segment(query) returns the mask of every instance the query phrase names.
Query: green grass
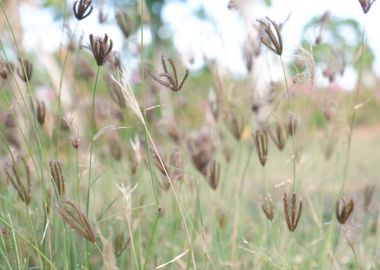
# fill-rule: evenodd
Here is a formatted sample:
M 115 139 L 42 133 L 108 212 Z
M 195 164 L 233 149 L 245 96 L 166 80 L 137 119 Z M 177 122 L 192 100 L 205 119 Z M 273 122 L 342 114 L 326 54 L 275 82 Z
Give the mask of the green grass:
M 256 114 L 251 111 L 251 81 L 223 78 L 221 89 L 215 89 L 219 103 L 219 118 L 213 119 L 208 106 L 208 88 L 218 80 L 211 67 L 188 78 L 181 91 L 174 93 L 143 76 L 142 83 L 123 88 L 125 96 L 133 91 L 143 118 L 136 117 L 137 112 L 132 110 L 127 98 L 127 108 L 119 108 L 109 97 L 103 75 L 109 71 L 117 78 L 117 71 L 108 64 L 101 68 L 94 81 L 86 82 L 72 69 L 72 54 L 62 59 L 59 87 L 68 74 L 74 78 L 72 85 L 75 101 L 70 108 L 61 106 L 60 99 L 52 101 L 45 125 L 39 125 L 35 116 L 35 97 L 36 78 L 24 84 L 14 71 L 7 80 L 1 81 L 0 99 L 2 119 L 6 112 L 15 118 L 15 127 L 0 123 L 0 155 L 1 159 L 0 186 L 0 269 L 157 269 L 294 269 L 379 269 L 378 241 L 379 237 L 378 196 L 380 133 L 378 118 L 380 106 L 371 91 L 363 87 L 357 101 L 365 105 L 357 111 L 354 120 L 352 142 L 348 141 L 352 110 L 351 95 L 332 95 L 315 87 L 312 95 L 298 94 L 294 99 L 282 101 L 271 117 L 268 127 L 273 128 L 275 119 L 280 119 L 286 123 L 289 112 L 301 118 L 295 137 L 289 137 L 284 150 L 280 152 L 269 138 L 268 160 L 264 168 L 259 162 L 251 135 L 259 127 Z M 195 168 L 188 147 L 193 133 L 208 126 L 211 138 L 208 144 L 215 143 L 215 153 L 212 158 L 221 166 L 218 186 L 214 191 L 208 183 L 209 179 Z M 16 175 L 24 175 L 19 156 L 24 157 L 28 164 L 32 181 L 29 206 L 22 201 L 5 173 L 5 169 L 15 163 Z M 77 228 L 60 214 L 63 206 L 62 200 L 72 201 L 83 214 L 81 224 L 88 220 L 96 239 L 95 244 L 80 236 Z M 296 192 L 298 201 L 302 198 L 303 208 L 299 225 L 293 233 L 289 231 L 284 217 L 283 193 Z M 354 199 L 355 209 L 348 222 L 341 226 L 335 217 L 336 200 L 341 196 Z M 223 123 L 223 112 L 245 119 L 243 138 L 237 142 Z M 60 197 L 50 173 L 49 162 L 57 158 L 62 163 L 66 189 L 64 197 Z M 178 149 L 184 164 L 180 181 L 174 180 L 172 172 L 176 167 L 169 157 L 174 149 Z M 268 220 L 261 209 L 261 200 L 270 193 L 275 207 L 274 220 Z M 136 172 L 132 172 L 133 159 L 136 155 L 130 143 L 136 135 L 141 141 L 140 153 L 143 158 Z M 377 186 L 368 213 L 363 210 L 363 191 L 368 184 Z M 5 48 L 16 41 L 7 19 L 6 27 L 0 30 L 9 33 L 12 40 L 0 44 L 1 59 L 9 60 Z M 323 99 L 334 99 L 336 112 L 329 121 L 323 114 Z M 179 141 L 174 142 L 162 120 L 172 120 L 180 131 Z M 74 114 L 74 124 L 67 130 L 62 129 L 58 120 L 65 112 Z M 118 258 L 113 247 L 117 235 L 122 235 L 128 243 Z M 153 54 L 147 60 L 143 50 L 139 56 L 141 62 L 155 63 L 161 56 Z M 280 81 L 274 95 L 274 103 L 281 98 L 286 83 Z M 79 149 L 72 148 L 70 136 L 76 135 L 77 128 L 80 136 Z M 185 70 L 176 59 L 179 78 Z M 332 146 L 331 157 L 326 158 L 326 145 Z M 38 79 L 46 80 L 44 73 L 40 71 Z M 21 56 L 21 48 L 14 47 L 16 54 Z M 0 1 L 4 19 L 7 12 Z M 21 185 L 26 185 L 25 177 L 20 177 Z M 77 55 L 87 54 L 82 50 L 73 53 Z M 159 171 L 160 166 L 165 165 L 165 173 Z M 159 73 L 160 63 L 153 67 Z M 63 55 L 69 55 L 62 45 Z M 102 134 L 94 141 L 94 134 Z M 109 129 L 110 124 L 119 128 Z M 207 151 L 200 157 L 207 157 Z

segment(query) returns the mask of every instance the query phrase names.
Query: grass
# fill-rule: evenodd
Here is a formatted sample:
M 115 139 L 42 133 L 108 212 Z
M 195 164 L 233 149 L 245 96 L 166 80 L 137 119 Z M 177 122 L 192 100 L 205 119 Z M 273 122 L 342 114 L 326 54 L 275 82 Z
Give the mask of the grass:
M 122 70 L 102 53 L 102 45 L 92 46 L 92 55 L 83 48 L 69 53 L 61 41 L 60 57 L 52 56 L 60 65 L 58 97 L 48 104 L 44 124 L 39 124 L 35 115 L 36 96 L 34 90 L 38 81 L 47 82 L 47 75 L 40 71 L 24 83 L 15 72 L 7 72 L 8 79 L 0 79 L 0 102 L 1 106 L 0 143 L 1 168 L 0 183 L 0 269 L 273 269 L 378 269 L 379 203 L 377 180 L 380 176 L 377 168 L 380 157 L 380 131 L 378 119 L 380 108 L 373 91 L 367 89 L 359 75 L 357 92 L 333 94 L 312 84 L 312 94 L 294 90 L 302 83 L 292 81 L 282 54 L 283 38 L 277 24 L 269 19 L 270 25 L 260 21 L 268 31 L 263 43 L 279 56 L 274 61 L 283 69 L 284 79 L 274 83 L 273 99 L 266 96 L 261 100 L 252 100 L 252 80 L 235 80 L 210 63 L 199 75 L 185 75 L 184 84 L 178 82 L 187 71 L 176 57 L 168 58 L 169 67 L 160 59 L 168 59 L 144 46 L 135 56 L 140 62 L 141 83 L 132 83 Z M 292 191 L 297 195 L 296 205 L 302 200 L 302 210 L 299 225 L 289 231 L 284 214 L 283 197 Z M 9 21 L 5 18 L 5 26 L 1 30 L 11 37 L 1 43 L 1 65 L 13 61 L 6 52 L 11 48 L 22 59 L 30 58 L 18 47 L 12 47 L 16 39 Z M 285 148 L 281 152 L 268 134 L 254 141 L 253 134 L 263 134 L 274 128 L 279 119 L 288 133 Z M 335 217 L 336 201 L 342 196 L 354 200 L 354 211 L 345 224 L 340 224 Z M 74 61 L 70 54 L 90 62 L 95 75 L 89 80 L 82 78 L 72 67 Z M 61 92 L 66 76 L 71 76 L 74 101 L 69 107 L 61 103 Z M 30 203 L 18 194 L 15 187 L 21 187 L 28 193 L 28 183 L 22 159 L 26 161 L 31 176 Z M 376 188 L 367 212 L 364 206 L 364 189 L 372 184 Z M 270 195 L 274 212 L 271 221 L 262 208 L 263 199 Z M 125 101 L 125 107 L 113 101 L 106 92 L 111 85 Z M 58 158 L 64 174 L 51 176 L 49 162 Z M 212 111 L 207 90 L 212 83 L 216 97 L 217 110 Z M 294 136 L 289 135 L 289 114 L 299 119 Z M 13 17 L 3 0 L 0 4 L 3 18 Z M 73 114 L 75 119 L 65 127 L 61 122 L 61 116 Z M 135 13 L 146 14 L 142 0 L 139 6 L 131 6 Z M 325 100 L 335 103 L 327 117 Z M 145 73 L 146 63 L 153 63 L 152 72 Z M 31 58 L 34 67 L 39 65 L 38 55 Z M 69 42 L 75 41 L 77 22 Z M 273 52 L 263 49 L 262 56 L 267 57 Z M 148 18 L 141 16 L 139 24 L 143 25 Z M 95 37 L 92 42 L 110 42 Z M 104 80 L 104 74 L 113 77 L 110 82 Z M 25 72 L 26 65 L 14 64 Z M 141 31 L 140 42 L 144 45 L 144 35 Z M 253 102 L 259 107 L 251 111 Z M 353 110 L 358 103 L 362 103 L 359 109 Z M 363 32 L 362 46 L 366 40 Z

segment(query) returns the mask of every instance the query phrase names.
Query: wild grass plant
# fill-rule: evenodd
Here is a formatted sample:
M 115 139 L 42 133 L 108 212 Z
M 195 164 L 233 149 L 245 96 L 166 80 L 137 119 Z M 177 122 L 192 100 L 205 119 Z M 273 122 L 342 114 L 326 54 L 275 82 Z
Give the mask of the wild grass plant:
M 318 28 L 315 44 L 301 44 L 294 56 L 284 56 L 283 49 L 287 44 L 282 29 L 287 23 L 263 16 L 256 19 L 242 52 L 247 70 L 247 78 L 238 80 L 205 55 L 206 67 L 200 72 L 192 73 L 178 54 L 155 33 L 151 45 L 145 45 L 142 27 L 149 26 L 154 31 L 162 21 L 153 11 L 151 1 L 140 1 L 107 16 L 104 10 L 108 3 L 88 0 L 76 0 L 71 8 L 65 0 L 57 6 L 63 15 L 59 51 L 52 55 L 28 54 L 20 41 L 22 33 L 15 17 L 14 2 L 1 0 L 0 41 L 0 148 L 1 162 L 0 185 L 0 269 L 379 269 L 379 199 L 378 195 L 379 125 L 380 106 L 375 91 L 366 86 L 364 76 L 369 72 L 366 68 L 366 55 L 370 53 L 364 28 L 356 48 L 347 48 L 326 60 L 320 55 L 332 45 L 324 40 L 324 32 L 348 21 L 334 21 L 328 12 L 307 26 Z M 99 21 L 117 26 L 125 37 L 125 51 L 116 52 L 111 34 L 78 38 L 78 24 L 99 11 Z M 259 58 L 272 59 L 267 64 L 281 66 L 282 80 L 266 82 L 263 91 L 255 72 Z M 334 82 L 348 65 L 357 66 L 357 81 L 353 92 L 333 92 Z M 36 90 L 40 84 L 50 85 L 52 98 L 43 100 Z M 225 8 L 244 16 L 240 1 L 230 1 Z M 369 13 L 374 1 L 362 0 L 358 4 L 365 14 Z M 68 31 L 68 43 L 63 38 L 68 24 L 74 23 L 74 31 Z M 330 85 L 325 88 L 319 87 L 315 80 L 328 80 Z M 58 75 L 44 66 L 46 61 L 58 68 Z M 131 59 L 139 63 L 136 69 L 129 68 Z

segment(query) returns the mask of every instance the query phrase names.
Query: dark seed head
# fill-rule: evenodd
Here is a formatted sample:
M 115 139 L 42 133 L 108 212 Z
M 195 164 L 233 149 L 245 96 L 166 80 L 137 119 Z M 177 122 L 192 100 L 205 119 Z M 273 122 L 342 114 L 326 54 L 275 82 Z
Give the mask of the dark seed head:
M 89 37 L 90 40 L 91 50 L 98 66 L 102 66 L 105 62 L 107 57 L 111 51 L 113 46 L 113 43 L 111 39 L 108 39 L 108 36 L 109 35 L 105 34 L 103 39 L 99 37 L 94 37 L 91 33 Z
M 92 0 L 78 0 L 74 2 L 73 6 L 73 10 L 74 16 L 78 19 L 76 20 L 80 20 L 84 19 L 90 15 L 93 9 L 92 2 Z
M 336 216 L 340 224 L 345 224 L 350 216 L 354 208 L 354 203 L 352 199 L 351 199 L 348 201 L 347 201 L 343 198 L 342 198 L 338 200 L 336 204 Z

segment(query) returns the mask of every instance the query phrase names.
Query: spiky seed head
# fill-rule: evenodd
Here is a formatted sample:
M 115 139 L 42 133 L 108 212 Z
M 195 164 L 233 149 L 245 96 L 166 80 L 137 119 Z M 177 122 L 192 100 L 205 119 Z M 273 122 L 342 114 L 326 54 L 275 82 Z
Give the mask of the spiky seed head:
M 268 154 L 268 138 L 267 131 L 265 130 L 257 130 L 253 137 L 254 138 L 254 142 L 256 147 L 256 151 L 259 159 L 262 166 L 265 166 L 267 160 Z
M 290 204 L 289 205 L 288 197 L 287 193 L 284 193 L 283 200 L 283 204 L 286 223 L 290 232 L 294 232 L 296 229 L 298 225 L 302 211 L 302 199 L 299 199 L 299 206 L 297 211 L 297 197 L 296 193 L 293 193 L 292 196 Z
M 348 202 L 346 199 L 342 198 L 336 202 L 336 216 L 340 224 L 345 224 L 350 216 L 354 209 L 354 203 L 352 199 L 351 198 Z
M 107 57 L 110 53 L 112 49 L 113 45 L 112 39 L 108 39 L 108 35 L 106 34 L 105 34 L 103 39 L 100 37 L 94 37 L 91 33 L 89 36 L 91 50 L 98 66 L 102 66 L 105 62 Z
M 359 2 L 361 6 L 364 13 L 367 14 L 369 11 L 372 5 L 376 0 L 359 0 Z
M 287 130 L 288 136 L 294 136 L 297 130 L 298 124 L 299 124 L 299 120 L 294 114 L 290 114 L 288 119 L 287 126 Z
M 24 157 L 13 160 L 11 164 L 5 164 L 4 170 L 8 180 L 16 190 L 19 197 L 26 205 L 29 205 L 31 200 L 31 179 L 30 170 L 28 165 Z
M 277 23 L 270 19 L 271 18 L 266 17 L 266 20 L 256 20 L 260 23 L 261 29 L 260 37 L 262 44 L 263 44 L 269 49 L 276 54 L 280 56 L 282 55 L 283 48 L 283 44 L 282 39 L 280 27 Z M 275 30 L 273 33 L 273 29 Z
M 59 161 L 54 160 L 49 162 L 50 168 L 51 176 L 54 182 L 55 187 L 59 196 L 62 198 L 64 197 L 65 191 L 65 182 L 61 164 Z
M 268 194 L 261 202 L 261 208 L 268 220 L 272 221 L 274 217 L 275 211 L 275 206 L 270 195 Z
M 128 39 L 129 36 L 133 27 L 132 20 L 128 14 L 124 11 L 118 11 L 115 16 L 116 18 L 117 23 L 125 38 Z
M 59 213 L 65 222 L 75 231 L 82 237 L 91 242 L 94 243 L 96 242 L 96 236 L 89 222 L 87 217 L 70 201 L 62 201 L 62 203 L 58 210 Z
M 36 110 L 37 121 L 38 121 L 40 125 L 43 125 L 45 121 L 46 115 L 46 107 L 44 102 L 42 101 L 37 101 L 37 105 Z
M 286 144 L 288 134 L 284 125 L 281 121 L 277 121 L 276 125 L 275 126 L 275 130 L 273 133 L 270 129 L 269 133 L 273 141 L 276 145 L 279 150 L 282 151 L 284 148 Z
M 82 20 L 89 16 L 91 13 L 93 9 L 92 2 L 92 0 L 78 0 L 73 3 L 73 13 L 77 20 Z
M 126 239 L 123 233 L 119 233 L 114 237 L 113 242 L 113 246 L 114 252 L 116 257 L 119 257 L 127 247 L 130 241 L 130 238 Z
M 369 211 L 369 207 L 371 203 L 373 196 L 375 188 L 375 186 L 373 185 L 366 185 L 365 189 L 364 190 L 364 209 L 367 213 Z
M 18 76 L 25 82 L 30 82 L 32 76 L 33 70 L 33 65 L 29 60 L 18 58 L 20 66 L 18 67 L 17 72 Z

